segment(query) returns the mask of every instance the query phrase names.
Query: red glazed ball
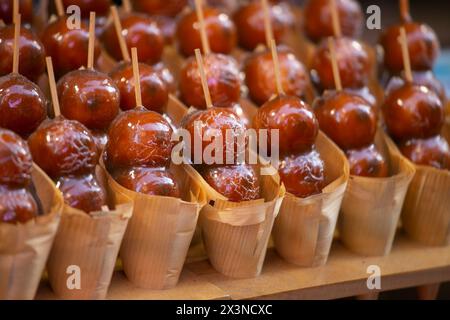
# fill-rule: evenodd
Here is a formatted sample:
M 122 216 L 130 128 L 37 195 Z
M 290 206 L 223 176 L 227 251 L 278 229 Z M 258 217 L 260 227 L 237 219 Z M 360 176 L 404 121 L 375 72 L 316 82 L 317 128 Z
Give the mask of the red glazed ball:
M 229 54 L 235 48 L 237 41 L 237 35 L 236 28 L 234 24 L 227 15 L 214 8 L 204 8 L 205 27 L 211 51 L 217 53 Z M 177 27 L 177 37 L 178 47 L 181 53 L 186 56 L 193 55 L 196 48 L 202 48 L 202 44 L 200 35 L 199 24 L 197 19 L 197 15 L 195 11 L 191 11 L 180 18 Z
M 21 15 L 21 19 L 22 23 L 31 23 L 33 18 L 33 0 L 19 0 L 19 12 Z M 0 3 L 0 19 L 4 21 L 4 23 L 8 25 L 13 23 L 13 0 L 2 0 Z
M 107 164 L 110 169 L 138 166 L 146 167 L 165 166 L 170 163 L 171 152 L 173 144 L 172 140 L 172 135 L 173 131 L 169 123 L 165 120 L 163 116 L 155 112 L 140 107 L 121 113 L 113 122 L 109 130 L 109 140 L 105 148 Z
M 162 0 L 132 0 L 132 3 L 134 10 L 146 13 L 150 15 L 161 15 L 173 17 L 177 15 L 184 7 L 188 5 L 188 0 L 172 0 L 168 1 Z
M 0 185 L 0 222 L 15 224 L 18 223 L 25 223 L 38 216 L 38 207 L 32 195 L 25 189 L 21 188 L 17 189 L 5 187 Z
M 281 155 L 292 154 L 296 154 L 311 149 L 316 139 L 319 129 L 319 124 L 312 109 L 308 105 L 298 98 L 293 96 L 282 95 L 266 102 L 258 111 L 253 121 L 253 127 L 257 130 L 264 129 L 268 129 L 268 133 L 267 142 L 268 142 L 267 151 L 271 150 L 271 130 L 279 130 L 279 151 Z M 277 143 L 275 140 L 273 143 Z
M 17 187 L 24 187 L 30 184 L 31 180 L 32 162 L 30 151 L 26 142 L 12 131 L 0 128 L 0 184 Z
M 443 169 L 450 170 L 450 148 L 448 142 L 441 136 L 437 136 L 426 139 L 413 139 L 400 144 L 399 147 L 402 154 L 412 161 L 414 164 L 429 166 L 439 169 Z
M 241 80 L 238 67 L 236 61 L 231 57 L 220 54 L 210 54 L 203 57 L 203 59 L 208 86 L 210 92 L 213 105 L 217 107 L 231 107 L 233 103 L 239 102 L 240 94 Z M 180 97 L 187 106 L 193 106 L 199 109 L 206 109 L 206 104 L 201 83 L 200 75 L 195 57 L 190 57 L 186 62 L 180 73 L 179 85 Z
M 404 27 L 406 32 L 408 47 L 412 70 L 423 71 L 432 69 L 439 54 L 440 48 L 438 39 L 436 34 L 428 25 L 411 22 L 407 22 L 407 23 L 390 27 L 384 32 L 380 40 L 380 42 L 384 49 L 384 67 L 391 73 L 399 73 L 404 69 L 403 58 L 400 44 L 398 41 L 400 34 L 400 28 Z
M 83 70 L 76 70 L 67 74 L 58 81 L 57 88 L 61 111 L 66 118 L 79 121 L 90 129 L 104 130 L 108 128 L 113 119 L 118 115 L 120 103 L 120 93 L 113 80 L 103 73 L 92 70 L 85 69 Z
M 358 41 L 347 38 L 339 38 L 335 40 L 336 57 L 338 64 L 338 68 L 343 88 L 359 88 L 365 86 L 369 80 L 371 69 L 371 63 L 368 53 Z M 312 63 L 312 77 L 321 89 L 335 89 L 335 83 L 332 70 L 331 58 L 329 48 L 328 41 L 323 41 L 318 47 L 315 53 Z
M 444 122 L 444 109 L 442 103 L 439 98 L 434 92 L 423 86 L 419 86 L 407 84 L 397 89 L 391 91 L 385 99 L 382 109 L 386 125 L 391 136 L 396 140 L 400 141 L 415 138 L 425 138 L 437 135 L 440 131 Z
M 21 28 L 19 40 L 19 73 L 32 81 L 36 82 L 40 76 L 45 72 L 45 51 L 44 46 L 38 37 L 30 30 L 26 28 Z M 0 60 L 0 76 L 6 75 L 12 72 L 13 58 L 14 30 L 14 26 L 12 25 L 0 28 L 0 56 L 2 57 Z
M 45 48 L 47 56 L 51 56 L 57 78 L 71 71 L 76 70 L 83 66 L 87 66 L 88 44 L 89 33 L 88 32 L 88 25 L 83 21 L 81 21 L 81 29 L 69 29 L 66 22 L 67 17 L 62 17 L 49 24 L 43 32 L 41 38 Z M 94 62 L 98 59 L 101 51 L 98 41 L 95 41 L 94 56 Z
M 203 168 L 201 173 L 206 182 L 219 193 L 227 198 L 230 202 L 240 202 L 260 199 L 260 186 L 259 177 L 254 167 L 247 165 L 232 165 L 230 166 L 212 166 Z
M 11 130 L 22 136 L 27 136 L 34 131 L 47 116 L 47 110 L 48 102 L 45 95 L 37 85 L 21 75 L 17 74 L 11 74 L 0 78 L 0 127 L 6 128 Z
M 278 170 L 281 180 L 285 186 L 287 191 L 297 197 L 305 198 L 315 194 L 320 194 L 325 186 L 325 175 L 324 164 L 318 152 L 313 150 L 306 153 L 302 153 L 298 155 L 293 155 L 285 157 L 281 162 Z
M 178 184 L 174 177 L 167 168 L 154 168 L 134 167 L 129 169 L 123 169 L 114 174 L 114 178 L 119 184 L 128 189 L 136 192 L 148 195 L 164 196 L 180 198 L 180 192 Z
M 155 20 L 145 15 L 137 13 L 129 13 L 121 16 L 120 19 L 122 27 L 122 33 L 129 50 L 136 46 L 138 55 L 138 61 L 153 64 L 160 61 L 164 46 L 164 38 Z M 111 21 L 102 36 L 102 42 L 107 52 L 117 61 L 122 60 L 123 59 L 114 25 Z
M 161 78 L 160 73 L 158 72 L 152 67 L 146 64 L 140 63 L 139 68 L 142 100 L 143 106 L 148 109 L 162 114 L 167 104 L 169 92 L 165 82 Z M 125 61 L 115 68 L 110 74 L 111 77 L 120 92 L 120 106 L 122 110 L 128 110 L 132 109 L 136 106 L 135 93 L 135 85 L 132 65 Z
M 378 178 L 387 177 L 389 173 L 389 169 L 386 161 L 381 153 L 379 152 L 374 144 L 359 149 L 348 150 L 346 153 L 350 166 L 350 173 L 351 175 L 367 177 L 376 177 Z
M 90 173 L 93 171 L 98 160 L 98 155 L 95 140 L 87 128 L 77 121 L 56 118 L 45 122 L 29 137 L 28 142 L 33 159 L 50 177 L 54 178 L 65 175 L 80 175 Z
M 327 91 L 324 95 L 316 100 L 313 105 L 313 108 L 320 125 L 320 129 L 324 131 L 338 146 L 345 150 L 362 148 L 373 143 L 377 127 L 377 117 L 375 111 L 368 102 L 359 96 L 345 91 L 335 92 L 337 91 Z
M 331 0 L 310 0 L 305 4 L 304 11 L 304 26 L 306 34 L 312 41 L 317 42 L 327 37 L 334 36 L 334 32 L 332 23 L 331 4 Z M 363 26 L 364 16 L 360 4 L 354 0 L 336 0 L 340 25 L 341 27 L 342 35 L 352 38 L 357 38 L 360 34 Z

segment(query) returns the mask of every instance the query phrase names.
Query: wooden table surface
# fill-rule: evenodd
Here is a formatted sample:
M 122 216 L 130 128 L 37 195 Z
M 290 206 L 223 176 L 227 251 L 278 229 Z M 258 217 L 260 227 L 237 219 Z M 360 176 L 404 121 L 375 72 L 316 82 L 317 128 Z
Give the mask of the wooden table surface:
M 403 236 L 397 236 L 391 255 L 384 257 L 363 257 L 352 253 L 346 249 L 338 242 L 334 242 L 328 262 L 325 266 L 314 268 L 300 268 L 286 262 L 279 258 L 274 249 L 269 249 L 261 276 L 253 279 L 230 279 L 216 272 L 207 261 L 192 262 L 186 265 L 179 282 L 178 286 L 173 289 L 158 291 L 138 288 L 130 283 L 121 271 L 115 271 L 107 299 L 333 299 L 375 293 L 367 288 L 367 280 L 370 275 L 367 271 L 368 266 L 375 265 L 379 267 L 381 272 L 381 291 L 385 291 L 442 282 L 450 281 L 450 247 L 427 247 L 414 242 Z M 55 298 L 47 284 L 43 282 L 36 299 L 50 299 Z

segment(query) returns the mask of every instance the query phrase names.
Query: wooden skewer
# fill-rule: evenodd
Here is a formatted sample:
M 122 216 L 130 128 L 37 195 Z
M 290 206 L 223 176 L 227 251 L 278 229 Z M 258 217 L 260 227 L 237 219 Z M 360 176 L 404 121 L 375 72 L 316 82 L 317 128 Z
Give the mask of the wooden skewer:
M 410 7 L 409 0 L 400 0 L 399 4 L 400 8 L 400 15 L 402 22 L 409 22 L 412 20 L 410 14 Z
M 57 92 L 53 66 L 51 57 L 46 57 L 46 62 L 48 75 L 50 90 L 53 107 L 54 112 L 54 116 L 56 117 L 60 116 L 60 107 Z
M 199 29 L 201 38 L 203 53 L 206 55 L 210 53 L 211 52 L 209 42 L 206 31 L 206 25 L 205 25 L 203 9 L 201 0 L 195 0 L 195 7 L 200 30 Z
M 122 4 L 124 12 L 126 13 L 130 13 L 132 11 L 132 7 L 130 1 L 131 0 L 122 0 Z
M 137 50 L 134 46 L 131 50 L 132 59 L 133 75 L 135 86 L 135 91 L 136 107 L 142 107 L 141 84 L 140 86 L 140 82 L 139 65 L 138 59 Z
M 198 68 L 198 72 L 199 70 L 202 85 L 205 99 L 207 108 L 209 108 L 213 107 L 210 93 L 207 81 L 207 78 L 206 73 L 204 68 L 203 59 L 201 55 L 201 53 L 199 49 L 195 49 L 195 54 L 197 62 Z
M 263 8 L 264 16 L 265 35 L 267 48 L 270 48 L 272 39 L 274 39 L 273 31 L 272 27 L 270 11 L 269 6 L 267 0 L 261 0 L 261 4 Z
M 405 78 L 408 83 L 412 83 L 413 81 L 410 59 L 408 48 L 407 38 L 405 28 L 401 26 L 399 41 L 401 45 L 403 62 L 404 66 Z
M 275 77 L 277 90 L 278 95 L 283 95 L 284 91 L 282 85 L 279 62 L 277 51 L 276 43 L 274 39 L 271 39 L 270 44 L 274 66 Z
M 340 37 L 342 36 L 342 32 L 340 24 L 338 8 L 337 5 L 336 0 L 330 0 L 331 4 L 331 14 L 332 18 L 333 32 L 335 37 Z
M 119 16 L 118 11 L 116 6 L 111 6 L 111 13 L 113 18 L 115 29 L 118 39 L 123 59 L 123 60 L 128 62 L 130 61 L 130 57 L 126 43 L 122 33 L 122 29 L 121 22 Z
M 88 53 L 88 57 L 87 68 L 89 69 L 93 69 L 94 65 L 94 59 L 95 39 L 95 12 L 90 12 L 89 28 L 89 32 Z
M 57 14 L 60 18 L 61 17 L 65 15 L 65 11 L 64 6 L 62 2 L 62 0 L 55 0 L 55 3 Z
M 342 91 L 342 84 L 339 72 L 338 64 L 335 47 L 334 39 L 331 37 L 329 37 L 328 40 L 330 53 L 331 59 L 333 76 L 335 84 L 336 90 L 337 91 Z
M 14 34 L 13 55 L 13 67 L 12 72 L 15 73 L 19 73 L 19 59 L 20 51 L 19 53 L 20 45 L 20 36 L 21 20 L 21 16 L 22 15 L 18 14 L 14 17 L 15 24 L 14 29 Z
M 19 13 L 19 0 L 13 0 L 13 10 L 12 14 L 13 20 L 12 18 L 14 25 L 16 22 L 16 18 Z

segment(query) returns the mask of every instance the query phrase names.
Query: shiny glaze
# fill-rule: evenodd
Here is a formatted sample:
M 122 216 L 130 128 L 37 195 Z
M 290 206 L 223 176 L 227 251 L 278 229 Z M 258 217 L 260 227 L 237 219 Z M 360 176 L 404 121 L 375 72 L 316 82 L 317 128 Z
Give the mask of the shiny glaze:
M 155 20 L 145 15 L 137 13 L 129 13 L 127 14 L 121 15 L 120 19 L 122 27 L 122 34 L 124 37 L 128 48 L 130 49 L 136 46 L 138 54 L 138 61 L 153 64 L 160 61 L 164 46 L 164 38 Z M 122 56 L 116 32 L 112 21 L 105 30 L 101 38 L 105 49 L 114 59 L 118 61 L 122 59 Z
M 238 33 L 238 41 L 240 46 L 245 49 L 252 51 L 260 44 L 265 44 L 264 13 L 260 1 L 254 1 L 242 5 L 235 13 L 233 17 Z M 291 27 L 293 20 L 291 13 L 284 7 L 279 5 L 270 5 L 270 9 L 272 26 L 275 41 L 279 43 L 287 30 Z
M 386 29 L 381 38 L 380 42 L 384 49 L 384 65 L 389 72 L 394 73 L 400 73 L 404 68 L 401 47 L 398 38 L 400 34 L 400 27 L 404 26 L 407 36 L 408 47 L 411 63 L 411 69 L 421 71 L 432 69 L 435 62 L 439 54 L 440 48 L 438 39 L 436 34 L 428 25 L 412 22 L 408 22 L 404 24 L 392 26 Z
M 21 19 L 22 23 L 31 23 L 33 18 L 33 0 L 19 0 L 19 12 L 21 15 Z M 12 20 L 13 10 L 13 0 L 2 0 L 0 3 L 0 18 L 7 24 L 12 24 L 13 18 Z
M 208 132 L 215 137 L 218 135 L 212 133 L 216 130 L 219 130 L 222 138 L 222 163 L 215 163 L 219 164 L 225 163 L 227 159 L 227 149 L 231 149 L 229 152 L 233 151 L 233 163 L 235 165 L 239 150 L 237 143 L 238 139 L 235 139 L 233 145 L 227 146 L 226 139 L 228 129 L 236 135 L 243 134 L 246 127 L 237 115 L 230 108 L 217 108 L 215 107 L 204 110 L 196 111 L 187 115 L 181 122 L 181 126 L 185 129 L 189 131 L 191 139 L 191 160 L 194 161 L 195 141 L 202 141 L 202 157 L 205 153 L 205 148 L 213 142 L 201 138 L 208 136 Z M 211 155 L 215 157 L 216 155 L 214 150 Z M 204 158 L 202 162 L 206 162 Z
M 51 56 L 54 65 L 55 73 L 58 78 L 67 73 L 87 65 L 88 43 L 88 25 L 82 20 L 80 29 L 68 29 L 66 21 L 67 17 L 62 17 L 49 24 L 42 33 L 41 38 L 45 48 L 47 56 Z M 94 58 L 95 62 L 101 53 L 100 46 L 97 40 L 95 41 Z
M 65 203 L 71 207 L 81 210 L 87 213 L 95 211 L 100 211 L 104 205 L 107 205 L 107 192 L 99 183 L 93 174 L 88 174 L 80 176 L 63 176 L 56 179 L 56 187 L 62 192 Z
M 158 72 L 152 67 L 146 64 L 140 63 L 139 67 L 142 101 L 143 105 L 148 109 L 162 114 L 168 102 L 168 96 L 169 92 L 165 83 Z M 127 110 L 132 109 L 136 106 L 135 93 L 135 89 L 132 65 L 128 62 L 125 62 L 118 65 L 110 74 L 111 77 L 120 92 L 120 106 L 122 110 Z
M 320 129 L 326 133 L 338 146 L 345 150 L 350 149 L 357 149 L 373 143 L 377 127 L 377 119 L 376 112 L 367 101 L 357 95 L 344 91 L 337 92 L 335 91 L 328 91 L 321 97 L 316 99 L 313 105 L 313 108 L 320 125 Z
M 439 98 L 434 92 L 423 86 L 419 86 L 407 84 L 397 89 L 392 91 L 386 96 L 384 104 L 382 108 L 384 119 L 390 134 L 396 141 L 407 140 L 414 138 L 425 138 L 437 135 L 440 131 L 444 122 L 444 108 Z
M 350 166 L 350 174 L 352 175 L 368 177 L 387 177 L 389 173 L 389 169 L 386 161 L 381 153 L 379 152 L 374 144 L 370 145 L 370 146 L 359 149 L 347 150 L 346 153 Z
M 26 136 L 33 132 L 46 117 L 48 101 L 46 97 L 37 85 L 21 75 L 17 74 L 10 74 L 0 78 L 0 127 L 12 130 L 22 136 Z
M 61 112 L 67 119 L 76 120 L 80 122 L 90 129 L 96 129 L 103 130 L 107 129 L 112 121 L 117 115 L 119 111 L 120 101 L 120 93 L 113 80 L 103 73 L 92 70 L 85 69 L 83 70 L 76 70 L 67 74 L 58 81 L 57 86 L 58 95 L 60 103 Z
M 294 154 L 308 150 L 312 147 L 316 139 L 319 129 L 319 123 L 311 107 L 295 96 L 290 96 L 282 95 L 266 102 L 258 111 L 253 121 L 253 126 L 256 130 L 263 129 L 269 129 L 267 140 L 268 143 L 267 150 L 271 150 L 271 136 L 270 131 L 275 129 L 279 130 L 279 150 L 281 155 Z
M 213 166 L 205 167 L 201 170 L 201 174 L 207 183 L 218 192 L 227 198 L 229 201 L 236 202 L 255 200 L 260 198 L 260 183 L 259 178 L 255 170 L 255 168 L 249 165 L 232 165 L 230 166 Z
M 152 65 L 153 69 L 158 73 L 161 79 L 165 82 L 166 86 L 170 93 L 175 93 L 177 89 L 177 85 L 176 85 L 174 76 L 167 66 L 162 62 L 159 62 L 159 63 Z
M 0 185 L 7 185 L 17 187 L 25 187 L 31 183 L 32 159 L 27 143 L 17 135 L 11 131 L 0 128 Z
M 98 153 L 100 155 L 105 147 L 108 141 L 108 136 L 106 132 L 97 130 L 90 130 L 96 144 Z
M 310 152 L 285 157 L 281 162 L 278 170 L 281 180 L 286 187 L 286 191 L 298 197 L 305 198 L 315 194 L 319 194 L 325 186 L 325 175 L 324 164 L 318 152 L 314 150 L 308 151 Z
M 379 103 L 377 99 L 367 86 L 363 86 L 365 87 L 357 88 L 346 88 L 345 90 L 350 93 L 353 94 L 357 95 L 367 101 L 371 106 L 375 108 L 379 106 Z
M 11 188 L 0 185 L 0 223 L 9 223 L 13 224 L 20 223 L 25 223 L 30 220 L 34 218 L 38 215 L 38 207 L 35 200 L 29 191 L 23 188 Z
M 80 175 L 90 173 L 93 171 L 98 160 L 98 155 L 95 140 L 87 128 L 77 121 L 69 120 L 60 117 L 53 120 L 47 120 L 29 137 L 28 142 L 33 159 L 50 177 L 55 178 L 65 175 Z
M 156 168 L 134 167 L 132 168 L 120 170 L 113 174 L 114 179 L 122 186 L 130 190 L 148 195 L 165 196 L 180 198 L 180 192 L 178 184 L 173 175 L 167 168 L 161 167 Z
M 205 26 L 211 51 L 217 53 L 229 54 L 235 47 L 237 43 L 237 35 L 236 28 L 232 20 L 225 14 L 214 8 L 204 8 L 204 12 Z M 196 12 L 192 10 L 181 17 L 177 26 L 177 39 L 178 47 L 181 53 L 186 56 L 193 55 L 196 48 L 202 48 L 201 38 L 199 30 Z
M 304 25 L 307 36 L 313 41 L 317 42 L 329 36 L 334 36 L 330 6 L 330 0 L 310 0 L 306 2 L 304 9 Z M 351 38 L 356 38 L 360 35 L 363 25 L 364 16 L 360 4 L 354 0 L 338 0 L 336 1 L 342 34 Z
M 81 13 L 82 18 L 88 19 L 91 11 L 96 12 L 96 16 L 107 16 L 109 13 L 110 6 L 113 4 L 111 0 L 62 0 L 64 7 L 66 8 L 71 5 L 76 5 L 80 7 Z
M 231 107 L 232 104 L 238 102 L 240 98 L 240 94 L 241 80 L 238 67 L 236 61 L 231 57 L 220 54 L 210 54 L 203 57 L 206 76 L 213 105 L 217 107 Z M 180 97 L 187 106 L 193 106 L 199 109 L 205 109 L 206 105 L 197 64 L 195 57 L 189 57 L 183 67 L 180 74 L 179 85 Z
M 343 88 L 359 88 L 366 85 L 369 79 L 371 70 L 371 63 L 367 52 L 358 41 L 343 37 L 335 40 L 336 57 L 338 62 L 338 67 Z M 319 45 L 315 53 L 312 64 L 312 78 L 321 89 L 335 89 L 335 84 L 332 69 L 331 57 L 330 55 L 328 42 L 325 38 Z
M 36 82 L 40 76 L 45 72 L 45 51 L 44 46 L 38 37 L 31 31 L 25 28 L 21 28 L 19 43 L 19 73 L 26 77 L 32 81 Z M 14 28 L 13 24 L 0 29 L 0 76 L 6 75 L 12 72 L 13 58 Z
M 112 123 L 108 133 L 109 139 L 105 149 L 107 165 L 109 169 L 114 169 L 137 166 L 147 167 L 166 166 L 170 161 L 171 152 L 173 144 L 171 140 L 173 131 L 169 123 L 158 113 L 140 107 L 121 113 Z
M 245 83 L 249 90 L 249 95 L 256 104 L 261 105 L 271 98 L 277 92 L 276 89 L 273 59 L 270 51 L 256 52 L 246 60 L 244 65 Z M 287 95 L 293 95 L 302 98 L 310 87 L 309 75 L 304 66 L 293 54 L 285 48 L 278 48 L 278 56 L 283 89 Z
M 429 166 L 439 169 L 443 169 L 450 170 L 450 150 L 448 142 L 441 136 L 436 136 L 426 139 L 413 139 L 400 144 L 399 148 L 403 155 L 410 159 L 414 164 Z
M 150 15 L 161 15 L 173 17 L 177 15 L 184 7 L 188 5 L 188 0 L 169 0 L 171 1 L 163 0 L 131 0 L 133 7 L 136 11 L 140 11 L 146 13 Z
M 175 37 L 176 31 L 176 23 L 175 19 L 170 17 L 159 15 L 157 16 L 152 16 L 157 25 L 160 30 L 163 37 L 166 45 L 170 45 L 172 44 Z

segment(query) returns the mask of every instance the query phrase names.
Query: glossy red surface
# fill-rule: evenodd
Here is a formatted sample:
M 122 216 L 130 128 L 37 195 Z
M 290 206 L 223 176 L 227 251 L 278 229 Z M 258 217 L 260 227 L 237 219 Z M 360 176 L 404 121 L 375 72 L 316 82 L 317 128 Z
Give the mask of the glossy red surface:
M 186 6 L 188 5 L 188 0 L 169 0 L 171 1 L 163 0 L 131 0 L 133 7 L 136 11 L 140 11 L 152 15 L 162 15 L 174 17 Z
M 381 153 L 377 150 L 376 146 L 372 144 L 372 145 L 358 149 L 348 150 L 346 153 L 350 166 L 350 174 L 352 175 L 368 177 L 387 177 L 389 173 L 389 169 L 386 161 Z
M 38 208 L 36 202 L 30 192 L 23 188 L 18 189 L 5 187 L 0 185 L 0 223 L 25 223 L 30 220 L 34 218 L 38 215 Z
M 399 145 L 401 153 L 416 164 L 434 167 L 433 168 L 450 170 L 450 150 L 448 142 L 442 136 L 436 136 L 426 139 L 413 139 Z
M 26 22 L 27 23 L 31 23 L 33 18 L 33 0 L 19 0 L 19 12 L 21 15 L 21 19 L 22 23 Z M 0 18 L 7 24 L 12 24 L 13 18 L 12 20 L 13 10 L 13 0 L 2 0 L 0 3 Z

